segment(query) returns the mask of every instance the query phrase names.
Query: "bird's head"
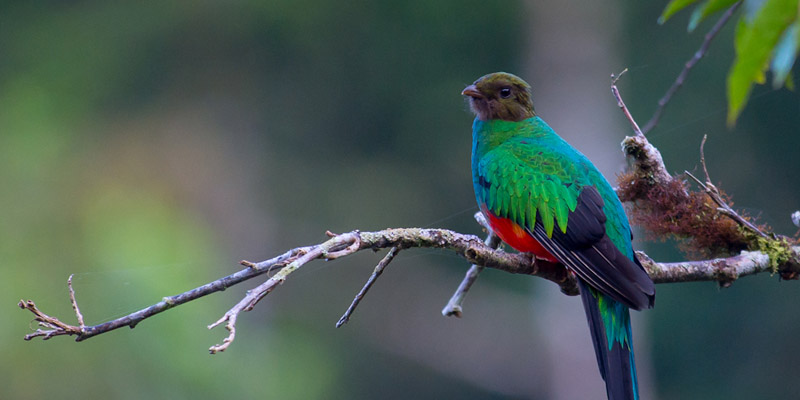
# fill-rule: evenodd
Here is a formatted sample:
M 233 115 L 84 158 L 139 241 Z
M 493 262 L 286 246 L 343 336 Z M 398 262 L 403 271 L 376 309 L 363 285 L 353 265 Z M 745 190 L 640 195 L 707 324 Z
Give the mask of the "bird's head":
M 496 119 L 511 121 L 520 121 L 535 116 L 531 97 L 530 86 L 523 80 L 515 75 L 503 72 L 496 72 L 481 77 L 462 91 L 462 95 L 468 96 L 471 110 L 476 114 L 479 119 L 484 121 Z

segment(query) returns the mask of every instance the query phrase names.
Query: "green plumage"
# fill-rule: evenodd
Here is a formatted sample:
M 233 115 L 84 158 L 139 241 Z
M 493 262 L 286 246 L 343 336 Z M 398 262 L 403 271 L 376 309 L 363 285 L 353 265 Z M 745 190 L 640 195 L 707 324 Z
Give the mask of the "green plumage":
M 603 210 L 607 218 L 605 225 L 606 232 L 616 247 L 628 258 L 633 258 L 633 252 L 630 242 L 630 228 L 624 211 L 612 187 L 588 159 L 556 134 L 540 117 L 536 116 L 519 122 L 498 120 L 483 121 L 476 119 L 473 126 L 474 139 L 473 158 L 480 161 L 473 164 L 473 177 L 483 177 L 486 183 L 474 182 L 478 203 L 486 204 L 488 209 L 497 216 L 509 219 L 532 231 L 538 214 L 547 235 L 551 238 L 556 225 L 562 233 L 566 232 L 569 221 L 569 213 L 575 211 L 579 192 L 587 185 L 595 187 L 605 201 Z M 616 342 L 629 345 L 629 315 L 626 308 L 614 301 L 593 291 L 605 323 L 609 348 Z
M 584 186 L 594 186 L 605 201 L 606 231 L 614 244 L 629 258 L 633 257 L 630 241 L 630 228 L 624 211 L 612 187 L 588 159 L 556 134 L 540 117 L 536 116 L 519 122 L 513 121 L 495 120 L 483 121 L 476 119 L 473 125 L 473 161 L 473 178 L 477 200 L 498 216 L 510 219 L 520 225 L 532 230 L 538 213 L 548 235 L 551 236 L 556 226 L 562 233 L 566 232 L 570 212 L 575 211 L 579 194 Z M 486 181 L 483 185 L 478 181 L 481 177 Z

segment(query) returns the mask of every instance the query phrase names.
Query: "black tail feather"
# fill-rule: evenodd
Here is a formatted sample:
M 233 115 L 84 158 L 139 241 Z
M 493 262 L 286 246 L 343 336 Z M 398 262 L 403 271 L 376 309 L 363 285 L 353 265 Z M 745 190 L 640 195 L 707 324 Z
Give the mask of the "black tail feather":
M 634 358 L 632 352 L 632 344 L 629 339 L 630 348 L 619 343 L 614 343 L 611 349 L 609 349 L 605 326 L 598 307 L 598 300 L 586 284 L 579 280 L 581 296 L 588 321 L 600 373 L 606 384 L 607 395 L 609 400 L 638 400 L 638 392 Z

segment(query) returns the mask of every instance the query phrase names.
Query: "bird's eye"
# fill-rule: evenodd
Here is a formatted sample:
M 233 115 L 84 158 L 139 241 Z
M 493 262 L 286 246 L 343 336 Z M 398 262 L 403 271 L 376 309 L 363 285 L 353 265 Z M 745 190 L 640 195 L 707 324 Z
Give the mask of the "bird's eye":
M 500 89 L 500 97 L 506 99 L 504 98 L 509 98 L 511 95 L 511 89 L 507 87 Z

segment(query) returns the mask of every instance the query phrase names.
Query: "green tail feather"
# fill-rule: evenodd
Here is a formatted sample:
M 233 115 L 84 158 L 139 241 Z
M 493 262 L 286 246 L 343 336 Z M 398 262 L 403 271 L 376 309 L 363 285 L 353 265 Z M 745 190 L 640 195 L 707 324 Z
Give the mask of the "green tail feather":
M 598 364 L 601 375 L 606 383 L 607 396 L 609 400 L 638 400 L 638 381 L 636 372 L 629 313 L 628 308 L 612 300 L 593 289 L 581 281 L 580 286 L 581 295 L 589 324 Z

